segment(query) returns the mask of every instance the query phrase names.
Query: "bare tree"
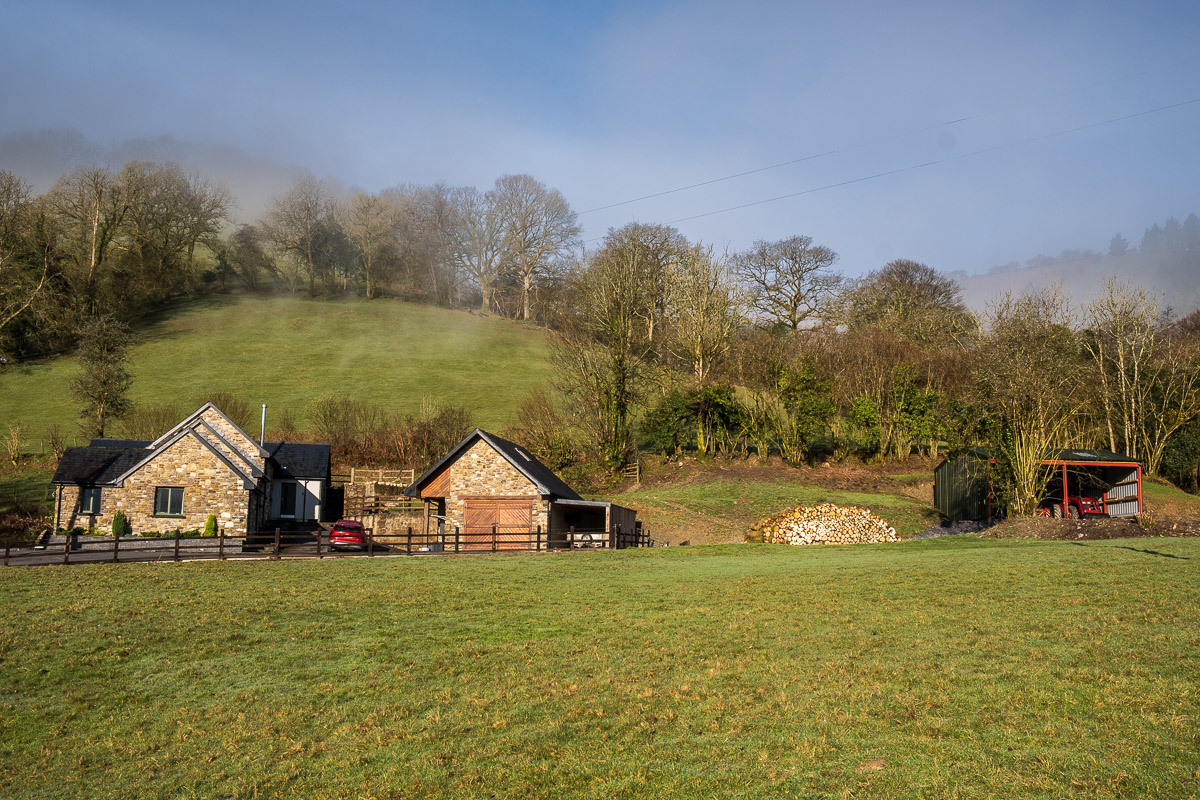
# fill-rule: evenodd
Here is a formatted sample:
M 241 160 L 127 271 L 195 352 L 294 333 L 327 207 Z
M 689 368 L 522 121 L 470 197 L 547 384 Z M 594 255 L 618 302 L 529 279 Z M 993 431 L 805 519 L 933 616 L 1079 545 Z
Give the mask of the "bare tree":
M 960 289 L 956 281 L 921 263 L 905 259 L 896 259 L 855 283 L 844 296 L 841 321 L 852 329 L 860 329 L 869 325 L 881 325 L 892 329 L 914 342 L 927 346 L 949 341 L 965 346 L 977 329 L 977 322 L 962 302 Z
M 398 222 L 395 234 L 397 251 L 397 278 L 404 294 L 420 296 L 441 306 L 452 306 L 458 298 L 461 277 L 454 258 L 455 204 L 452 190 L 443 183 L 427 186 L 398 186 L 387 190 L 383 193 L 397 208 Z
M 675 357 L 688 365 L 697 386 L 705 385 L 716 360 L 730 351 L 733 336 L 742 319 L 743 305 L 739 290 L 729 272 L 727 259 L 713 256 L 712 250 L 698 245 L 690 248 L 670 273 L 671 291 L 671 334 L 668 349 Z
M 331 190 L 312 176 L 303 176 L 282 196 L 275 198 L 267 216 L 264 228 L 280 253 L 295 259 L 307 277 L 310 296 L 316 294 L 315 285 L 318 277 L 324 277 L 328 266 L 323 259 L 323 240 L 329 233 L 328 229 L 339 225 L 337 204 Z
M 811 318 L 822 313 L 843 281 L 842 277 L 830 270 L 839 256 L 830 248 L 813 244 L 812 239 L 806 236 L 795 236 L 775 242 L 757 241 L 751 250 L 740 254 L 735 259 L 737 274 L 750 290 L 750 301 L 754 309 L 773 322 L 787 326 L 794 334 Z
M 76 303 L 80 304 L 85 314 L 95 315 L 98 311 L 100 281 L 106 274 L 110 252 L 129 208 L 129 198 L 126 189 L 109 170 L 97 167 L 79 168 L 60 180 L 50 193 L 49 203 L 60 223 L 59 249 L 64 257 L 64 269 Z
M 493 193 L 494 204 L 504 229 L 505 268 L 521 286 L 521 318 L 528 321 L 532 315 L 532 299 L 539 279 L 560 267 L 562 255 L 568 252 L 577 239 L 580 229 L 576 222 L 576 216 L 559 190 L 550 189 L 530 176 L 523 175 L 505 175 L 497 179 Z
M 38 253 L 31 236 L 35 213 L 30 184 L 8 172 L 0 170 L 0 331 L 31 305 L 46 284 L 49 268 L 48 253 Z
M 395 255 L 397 229 L 400 221 L 400 208 L 389 195 L 374 195 L 359 191 L 353 194 L 347 203 L 346 216 L 346 232 L 357 251 L 364 279 L 366 299 L 371 299 L 375 296 L 382 274 Z
M 454 191 L 452 195 L 454 213 L 452 235 L 454 260 L 459 269 L 478 284 L 481 292 L 481 312 L 486 313 L 492 309 L 496 281 L 500 277 L 504 246 L 504 229 L 493 192 L 483 193 L 472 187 L 464 187 Z
M 978 375 L 981 403 L 990 415 L 990 443 L 999 468 L 999 482 L 1005 492 L 1012 513 L 1033 514 L 1050 477 L 1041 463 L 1052 448 L 1067 446 L 1066 434 L 1086 398 L 1079 376 L 1080 350 L 1070 325 L 1071 313 L 1068 302 L 1056 286 L 1037 293 L 1015 297 L 1009 292 L 989 308 L 986 334 L 979 347 Z
M 603 245 L 574 276 L 573 314 L 554 348 L 561 377 L 560 390 L 592 413 L 582 420 L 607 463 L 615 469 L 626 464 L 632 440 L 631 416 L 653 349 L 646 321 L 647 309 L 655 304 L 655 287 L 644 280 L 646 267 L 643 243 L 628 227 L 610 231 Z
M 1170 437 L 1200 414 L 1200 351 L 1194 337 L 1188 337 L 1185 326 L 1168 324 L 1168 314 L 1161 311 L 1158 303 L 1141 288 L 1131 288 L 1111 279 L 1105 283 L 1105 293 L 1088 305 L 1086 318 L 1089 328 L 1082 339 L 1095 364 L 1109 447 L 1144 461 L 1148 472 L 1155 474 L 1159 471 L 1166 446 Z

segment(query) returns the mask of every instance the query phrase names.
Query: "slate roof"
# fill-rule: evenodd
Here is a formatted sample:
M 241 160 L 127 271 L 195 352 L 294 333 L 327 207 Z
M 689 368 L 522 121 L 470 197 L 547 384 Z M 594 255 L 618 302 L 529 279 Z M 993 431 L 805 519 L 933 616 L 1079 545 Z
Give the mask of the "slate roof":
M 53 485 L 101 485 L 113 483 L 153 453 L 149 441 L 109 439 L 93 439 L 89 446 L 67 448 L 52 478 Z M 265 443 L 266 451 L 279 467 L 283 476 L 298 479 L 326 479 L 330 473 L 330 447 L 326 444 L 292 443 Z
M 269 457 L 275 461 L 284 475 L 298 479 L 324 479 L 330 476 L 331 453 L 329 444 L 296 443 L 288 442 L 268 442 L 263 445 Z
M 556 499 L 582 500 L 574 490 L 531 454 L 526 451 L 523 447 L 477 428 L 428 470 L 419 477 L 404 492 L 407 496 L 418 497 L 421 485 L 440 472 L 443 466 L 455 460 L 480 438 L 486 442 L 503 457 L 519 472 L 535 484 L 540 494 Z
M 59 485 L 63 484 L 96 485 L 110 483 L 144 459 L 148 454 L 145 442 L 138 446 L 91 446 L 66 448 L 52 479 L 52 484 Z M 121 440 L 101 440 L 114 443 Z

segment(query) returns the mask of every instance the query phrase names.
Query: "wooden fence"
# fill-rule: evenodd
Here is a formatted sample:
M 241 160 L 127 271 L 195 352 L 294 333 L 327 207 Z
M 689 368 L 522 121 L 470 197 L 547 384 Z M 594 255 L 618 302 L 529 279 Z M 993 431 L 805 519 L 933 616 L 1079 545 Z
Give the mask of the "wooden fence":
M 372 529 L 366 529 L 362 546 L 331 545 L 328 531 L 272 531 L 230 536 L 220 529 L 216 537 L 192 538 L 179 536 L 158 538 L 95 536 L 55 536 L 42 546 L 17 548 L 8 543 L 4 545 L 3 565 L 202 560 L 322 558 L 362 555 L 369 556 L 475 554 L 487 552 L 548 551 L 652 547 L 656 544 L 645 531 L 625 532 L 619 528 L 610 535 L 607 531 L 570 528 L 561 532 L 493 525 L 487 528 L 465 530 L 455 527 L 451 533 L 426 535 L 409 527 L 404 533 L 377 536 Z
M 406 487 L 410 486 L 416 478 L 414 469 L 392 470 L 351 467 L 348 472 L 340 472 L 331 474 L 331 483 L 338 485 L 361 483 L 380 483 Z

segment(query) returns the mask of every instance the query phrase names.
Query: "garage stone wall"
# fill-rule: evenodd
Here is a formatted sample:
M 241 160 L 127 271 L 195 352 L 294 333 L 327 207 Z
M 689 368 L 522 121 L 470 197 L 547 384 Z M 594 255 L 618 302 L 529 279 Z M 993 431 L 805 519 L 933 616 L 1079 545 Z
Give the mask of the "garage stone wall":
M 528 496 L 532 502 L 532 525 L 548 531 L 548 501 L 540 496 L 537 487 L 485 441 L 480 438 L 450 466 L 449 490 L 446 501 L 447 534 L 451 536 L 454 525 L 462 529 L 464 522 L 464 497 L 484 495 L 509 497 Z
M 247 511 L 259 507 L 253 495 L 219 458 L 193 436 L 187 435 L 166 449 L 127 479 L 122 487 L 101 487 L 100 514 L 82 516 L 78 511 L 79 488 L 74 486 L 62 486 L 62 501 L 56 522 L 57 527 L 92 527 L 110 532 L 113 517 L 118 509 L 123 510 L 134 535 L 144 531 L 203 530 L 209 513 L 216 517 L 218 526 L 231 535 L 244 534 L 247 528 Z M 155 489 L 160 486 L 184 486 L 183 516 L 155 516 L 154 511 Z

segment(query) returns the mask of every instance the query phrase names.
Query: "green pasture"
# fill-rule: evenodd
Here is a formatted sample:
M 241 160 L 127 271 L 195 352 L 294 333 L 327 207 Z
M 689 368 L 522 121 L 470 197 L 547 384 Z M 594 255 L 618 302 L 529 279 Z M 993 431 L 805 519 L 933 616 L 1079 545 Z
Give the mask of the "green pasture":
M 486 557 L 7 568 L 0 575 L 0 796 L 124 798 L 699 798 L 862 797 L 867 798 L 1190 797 L 1200 788 L 1200 539 L 1158 539 L 1073 543 L 956 539 L 887 545 L 800 548 L 754 545 Z
M 829 503 L 866 508 L 893 526 L 901 537 L 912 536 L 939 521 L 934 509 L 904 495 L 831 489 L 788 481 L 769 481 L 715 477 L 694 483 L 647 486 L 612 497 L 613 502 L 638 509 L 639 518 L 656 539 L 678 542 L 685 538 L 694 543 L 739 542 L 749 526 L 765 517 L 796 506 Z
M 268 403 L 268 426 L 286 409 L 303 425 L 310 401 L 324 394 L 345 394 L 374 402 L 394 412 L 413 413 L 431 400 L 464 406 L 478 426 L 497 430 L 509 422 L 522 395 L 550 378 L 545 331 L 506 320 L 428 306 L 393 301 L 329 300 L 263 296 L 213 296 L 166 313 L 138 330 L 138 343 L 132 350 L 133 400 L 150 405 L 171 401 L 186 403 L 205 391 L 229 391 L 254 406 Z M 21 424 L 34 453 L 42 446 L 50 427 L 57 423 L 68 438 L 77 434 L 78 405 L 68 389 L 78 368 L 71 356 L 11 365 L 0 372 L 0 422 Z

